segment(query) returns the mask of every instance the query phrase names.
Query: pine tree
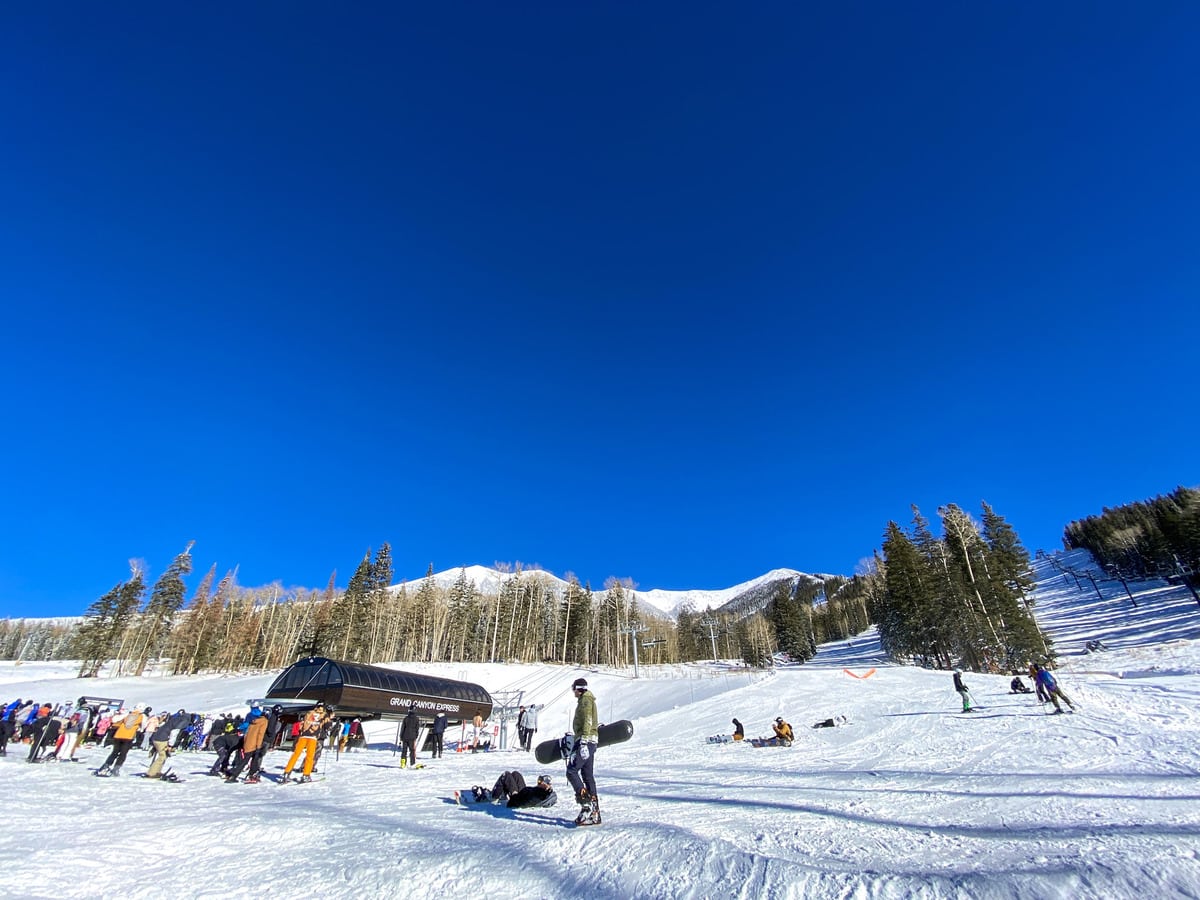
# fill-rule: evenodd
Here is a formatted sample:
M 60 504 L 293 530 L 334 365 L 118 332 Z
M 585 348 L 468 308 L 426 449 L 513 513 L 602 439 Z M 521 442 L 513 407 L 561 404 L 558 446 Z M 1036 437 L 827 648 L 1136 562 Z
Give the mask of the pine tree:
M 132 574 L 130 580 L 120 583 L 93 604 L 85 615 L 85 621 L 81 627 L 78 638 L 82 663 L 78 677 L 95 677 L 102 666 L 117 654 L 120 641 L 138 609 L 145 590 L 144 567 L 140 561 L 130 560 Z
M 177 555 L 155 584 L 143 615 L 141 625 L 142 639 L 136 662 L 134 676 L 142 676 L 151 657 L 159 658 L 161 649 L 173 626 L 175 617 L 184 604 L 186 589 L 182 578 L 192 571 L 192 559 L 189 553 L 195 541 L 190 541 L 182 553 Z

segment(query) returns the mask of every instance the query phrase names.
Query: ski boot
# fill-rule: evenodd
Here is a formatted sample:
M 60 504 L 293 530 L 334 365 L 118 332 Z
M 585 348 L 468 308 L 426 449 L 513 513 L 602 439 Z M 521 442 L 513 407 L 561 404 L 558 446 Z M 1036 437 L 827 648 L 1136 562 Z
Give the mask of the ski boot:
M 121 766 L 118 765 L 113 767 L 110 772 L 110 776 L 115 777 L 120 775 Z
M 590 819 L 592 811 L 592 800 L 585 787 L 576 792 L 576 800 L 580 807 L 580 812 L 575 820 L 574 824 L 579 825 L 589 824 L 586 820 Z
M 260 783 L 260 776 L 256 774 L 247 777 L 244 781 L 245 784 L 256 784 Z
M 601 819 L 598 800 L 598 797 L 592 796 L 589 801 L 587 806 L 581 811 L 580 816 L 576 821 L 577 825 L 582 826 L 597 825 L 601 824 Z
M 302 775 L 297 781 L 297 783 L 309 783 L 312 781 L 312 777 L 309 775 Z

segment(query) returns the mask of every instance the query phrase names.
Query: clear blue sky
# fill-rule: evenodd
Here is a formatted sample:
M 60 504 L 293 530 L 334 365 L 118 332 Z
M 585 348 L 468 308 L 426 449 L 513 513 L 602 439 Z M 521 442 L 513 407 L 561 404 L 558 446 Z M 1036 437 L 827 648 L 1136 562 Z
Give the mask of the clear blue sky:
M 612 574 L 651 588 L 723 588 L 779 567 L 847 574 L 880 543 L 885 524 L 952 501 L 974 512 L 984 499 L 1010 520 L 1030 549 L 1057 547 L 1067 521 L 1200 481 L 1197 414 L 1200 259 L 1200 7 L 1193 3 L 687 4 L 241 4 L 234 7 L 70 3 L 11 6 L 0 15 L 0 290 L 2 294 L 0 616 L 77 614 L 127 573 L 127 558 L 145 558 L 152 578 L 193 538 L 197 570 L 239 568 L 240 584 L 343 585 L 366 550 L 392 543 L 398 579 L 466 564 L 518 560 L 600 584 Z

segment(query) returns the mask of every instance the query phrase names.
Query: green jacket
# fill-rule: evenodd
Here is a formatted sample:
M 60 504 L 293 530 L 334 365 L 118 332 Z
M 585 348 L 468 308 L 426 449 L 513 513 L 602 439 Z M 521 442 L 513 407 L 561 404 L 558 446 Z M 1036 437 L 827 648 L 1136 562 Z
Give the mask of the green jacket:
M 579 696 L 573 722 L 573 732 L 577 739 L 586 742 L 596 742 L 598 738 L 598 730 L 599 724 L 595 697 L 590 690 L 585 690 L 583 694 Z

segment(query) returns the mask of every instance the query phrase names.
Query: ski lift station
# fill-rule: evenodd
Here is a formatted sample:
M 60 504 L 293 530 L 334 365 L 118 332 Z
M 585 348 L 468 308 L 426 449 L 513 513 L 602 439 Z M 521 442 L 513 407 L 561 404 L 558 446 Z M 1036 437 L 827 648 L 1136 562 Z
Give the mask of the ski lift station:
M 363 719 L 402 719 L 412 707 L 425 722 L 431 721 L 440 711 L 445 713 L 449 723 L 472 722 L 477 715 L 482 720 L 488 719 L 493 709 L 493 698 L 483 687 L 473 683 L 318 657 L 312 657 L 297 661 L 281 673 L 270 686 L 264 705 L 279 704 L 292 712 L 321 702 L 335 708 L 338 718 L 357 717 Z

